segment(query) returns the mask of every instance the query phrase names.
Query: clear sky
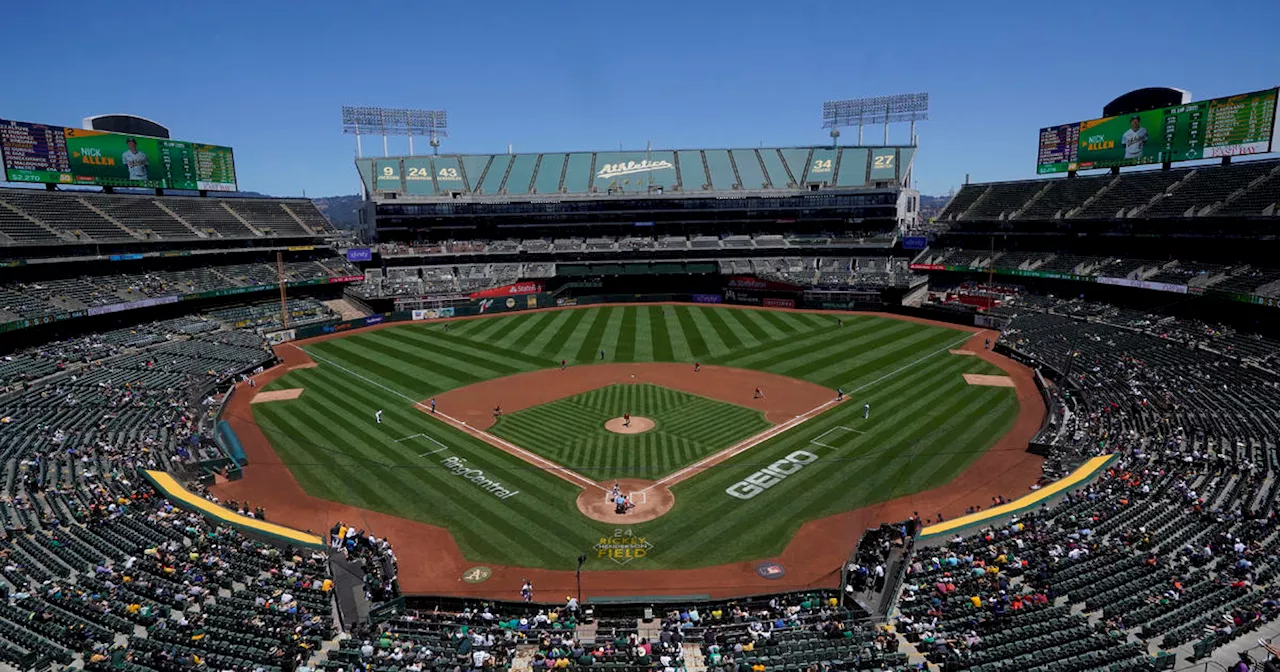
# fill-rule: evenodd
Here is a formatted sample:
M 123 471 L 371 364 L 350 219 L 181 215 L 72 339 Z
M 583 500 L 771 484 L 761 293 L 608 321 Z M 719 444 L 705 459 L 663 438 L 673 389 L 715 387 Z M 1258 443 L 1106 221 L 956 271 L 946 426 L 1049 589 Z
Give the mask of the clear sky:
M 240 188 L 279 196 L 355 194 L 354 138 L 340 134 L 341 104 L 448 109 L 451 133 L 442 150 L 461 152 L 544 151 L 656 147 L 709 147 L 828 143 L 819 121 L 823 100 L 922 91 L 931 93 L 931 120 L 920 124 L 916 184 L 927 194 L 944 194 L 971 174 L 974 181 L 1033 177 L 1037 128 L 1095 117 L 1113 96 L 1142 86 L 1165 85 L 1189 89 L 1197 100 L 1280 84 L 1280 0 L 1118 2 L 958 1 L 788 3 L 763 1 L 517 2 L 223 0 L 218 3 L 136 0 L 126 3 L 8 2 L 0 51 L 8 67 L 0 95 L 0 117 L 77 126 L 84 115 L 114 112 L 136 113 L 168 125 L 176 138 L 235 147 Z M 381 151 L 380 140 L 366 141 L 366 153 Z M 906 141 L 905 126 L 890 139 Z

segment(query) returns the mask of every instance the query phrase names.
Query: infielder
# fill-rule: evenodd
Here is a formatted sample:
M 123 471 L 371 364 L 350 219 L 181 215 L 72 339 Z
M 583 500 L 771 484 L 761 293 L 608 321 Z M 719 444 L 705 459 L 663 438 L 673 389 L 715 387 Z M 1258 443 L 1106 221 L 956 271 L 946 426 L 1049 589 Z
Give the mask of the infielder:
M 377 424 L 381 424 L 382 422 L 383 410 L 380 409 L 375 412 L 375 419 Z

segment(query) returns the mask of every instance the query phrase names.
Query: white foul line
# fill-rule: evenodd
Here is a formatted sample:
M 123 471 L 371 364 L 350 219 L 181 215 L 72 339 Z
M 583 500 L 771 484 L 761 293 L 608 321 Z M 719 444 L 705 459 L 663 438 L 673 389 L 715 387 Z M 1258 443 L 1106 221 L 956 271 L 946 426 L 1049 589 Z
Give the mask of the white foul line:
M 572 480 L 604 490 L 606 489 L 584 476 L 548 460 L 492 434 L 476 429 L 457 419 L 442 413 L 432 411 L 428 405 L 407 396 L 400 392 L 318 355 L 304 351 L 295 344 L 294 347 L 313 358 L 325 363 L 410 402 L 413 406 L 428 412 L 428 416 L 438 416 L 445 419 L 447 424 L 495 445 L 500 445 L 518 454 L 524 461 L 541 465 L 548 469 L 560 472 Z

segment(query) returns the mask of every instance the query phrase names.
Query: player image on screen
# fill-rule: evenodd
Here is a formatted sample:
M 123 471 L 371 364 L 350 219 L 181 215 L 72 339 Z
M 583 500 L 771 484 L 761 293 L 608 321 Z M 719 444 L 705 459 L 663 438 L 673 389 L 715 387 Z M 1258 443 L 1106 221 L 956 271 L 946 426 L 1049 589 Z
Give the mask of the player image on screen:
M 1135 114 L 1131 117 L 1130 124 L 1130 128 L 1123 134 L 1122 139 L 1125 149 L 1124 157 L 1126 160 L 1139 159 L 1143 157 L 1143 150 L 1148 137 L 1148 133 L 1146 129 L 1140 125 L 1141 121 L 1140 116 Z
M 137 180 L 144 181 L 148 179 L 148 174 L 149 160 L 146 153 L 139 151 L 137 141 L 133 138 L 128 138 L 127 143 L 128 148 L 122 155 L 123 163 L 127 166 L 130 180 Z

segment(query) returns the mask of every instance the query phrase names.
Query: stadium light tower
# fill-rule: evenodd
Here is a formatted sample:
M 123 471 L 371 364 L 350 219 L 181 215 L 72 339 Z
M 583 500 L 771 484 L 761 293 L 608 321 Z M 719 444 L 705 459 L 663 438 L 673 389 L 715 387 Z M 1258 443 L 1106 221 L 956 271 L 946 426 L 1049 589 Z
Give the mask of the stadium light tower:
M 389 155 L 387 137 L 392 136 L 407 136 L 409 140 L 409 155 L 414 155 L 413 139 L 414 135 L 428 135 L 433 150 L 438 149 L 441 137 L 447 137 L 447 112 L 440 110 L 430 110 L 352 106 L 342 106 L 343 134 L 355 134 L 357 142 L 357 157 L 362 156 L 361 135 L 381 134 L 383 142 L 384 157 Z
M 911 124 L 910 136 L 912 145 L 916 143 L 915 122 L 928 119 L 929 94 L 925 92 L 823 102 L 822 110 L 823 128 L 829 128 L 833 144 L 838 143 L 841 127 L 858 126 L 858 146 L 863 146 L 863 127 L 867 124 L 884 123 L 884 145 L 889 145 L 889 124 L 907 121 Z

